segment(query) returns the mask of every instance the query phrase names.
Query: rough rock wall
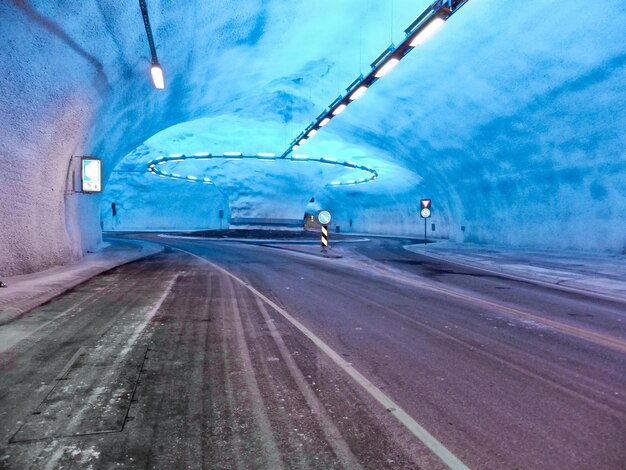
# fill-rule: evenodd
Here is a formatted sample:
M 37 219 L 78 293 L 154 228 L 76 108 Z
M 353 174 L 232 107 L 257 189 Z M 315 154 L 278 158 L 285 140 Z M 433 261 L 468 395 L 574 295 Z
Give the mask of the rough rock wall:
M 82 154 L 94 112 L 103 91 L 85 82 L 97 78 L 99 70 L 84 52 L 53 24 L 45 21 L 38 13 L 22 2 L 1 2 L 0 7 L 1 24 L 0 31 L 0 73 L 2 88 L 0 95 L 0 269 L 0 276 L 37 271 L 78 258 L 87 249 L 95 249 L 100 239 L 96 218 L 83 206 L 94 203 L 94 196 L 73 194 L 70 170 L 72 156 Z M 80 227 L 66 225 L 66 220 L 80 221 Z

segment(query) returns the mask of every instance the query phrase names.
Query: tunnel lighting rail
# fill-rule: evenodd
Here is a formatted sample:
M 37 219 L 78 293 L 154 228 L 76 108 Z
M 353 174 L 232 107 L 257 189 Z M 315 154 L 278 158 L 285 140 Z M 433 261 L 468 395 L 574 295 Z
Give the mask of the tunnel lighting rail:
M 146 0 L 139 0 L 139 4 L 141 9 L 144 24 L 149 45 L 152 59 L 151 74 L 154 86 L 158 89 L 163 89 L 165 88 L 163 71 L 158 61 L 155 45 L 147 9 Z
M 167 156 L 160 156 L 155 159 L 151 160 L 147 163 L 148 171 L 152 174 L 161 177 L 197 183 L 208 184 L 214 184 L 211 178 L 192 175 L 183 175 L 166 171 L 163 169 L 166 164 L 186 161 L 231 160 L 252 160 L 273 162 L 278 161 L 291 161 L 301 163 L 314 163 L 338 166 L 349 169 L 361 171 L 365 176 L 359 179 L 341 180 L 336 180 L 329 183 L 330 186 L 341 186 L 363 184 L 371 182 L 378 178 L 378 174 L 376 170 L 363 165 L 348 161 L 342 162 L 330 157 L 313 158 L 306 155 L 292 155 L 287 158 L 270 153 L 258 153 L 255 155 L 245 155 L 240 152 L 225 152 L 219 155 L 214 155 L 207 152 L 199 152 L 192 155 L 187 155 L 178 153 Z
M 280 157 L 285 159 L 291 153 L 296 150 L 317 133 L 321 128 L 325 126 L 336 116 L 342 113 L 350 103 L 362 97 L 375 82 L 386 75 L 397 66 L 401 59 L 416 47 L 424 42 L 443 26 L 446 20 L 450 17 L 469 0 L 437 0 L 418 16 L 405 31 L 405 39 L 396 47 L 392 44 L 372 63 L 370 72 L 366 75 L 361 74 L 347 87 L 345 95 L 340 95 L 310 124 L 293 140 Z

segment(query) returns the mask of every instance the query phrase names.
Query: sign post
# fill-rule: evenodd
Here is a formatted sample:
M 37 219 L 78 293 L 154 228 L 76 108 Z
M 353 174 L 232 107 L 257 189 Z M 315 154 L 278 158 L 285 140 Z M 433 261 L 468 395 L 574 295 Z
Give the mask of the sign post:
M 424 220 L 424 243 L 427 244 L 427 219 L 431 217 L 431 199 L 420 199 L 420 215 Z
M 321 228 L 321 238 L 322 252 L 326 253 L 327 252 L 328 244 L 329 244 L 328 239 L 328 226 L 324 224 Z
M 330 212 L 326 210 L 323 210 L 318 213 L 318 220 L 321 225 L 321 240 L 322 252 L 326 253 L 329 245 L 328 226 L 332 218 Z

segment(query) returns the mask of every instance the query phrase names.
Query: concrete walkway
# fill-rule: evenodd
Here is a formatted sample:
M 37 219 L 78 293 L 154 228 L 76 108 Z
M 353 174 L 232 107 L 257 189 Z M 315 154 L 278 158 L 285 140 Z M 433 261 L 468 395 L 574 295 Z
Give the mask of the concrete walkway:
M 100 252 L 87 255 L 77 262 L 62 266 L 58 266 L 41 272 L 4 278 L 3 281 L 9 286 L 0 290 L 0 326 L 9 323 L 34 308 L 47 302 L 80 284 L 97 275 L 121 265 L 162 251 L 163 247 L 154 243 L 135 241 L 123 241 L 104 238 L 108 245 Z
M 558 286 L 573 291 L 583 291 L 608 298 L 626 300 L 626 255 L 622 254 L 596 253 L 567 251 L 527 250 L 495 247 L 469 243 L 457 243 L 442 241 L 434 243 L 405 246 L 408 250 L 433 257 L 525 280 Z

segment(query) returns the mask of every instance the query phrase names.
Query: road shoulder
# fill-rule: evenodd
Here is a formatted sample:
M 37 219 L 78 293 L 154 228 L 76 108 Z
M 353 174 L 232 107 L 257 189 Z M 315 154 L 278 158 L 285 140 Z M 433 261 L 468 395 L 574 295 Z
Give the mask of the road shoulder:
M 565 290 L 577 292 L 583 291 L 590 294 L 613 300 L 626 301 L 626 256 L 618 254 L 557 251 L 508 249 L 468 243 L 438 242 L 430 244 L 406 245 L 405 249 L 423 255 L 469 267 L 503 275 L 512 278 L 561 288 Z
M 163 251 L 163 247 L 155 243 L 105 238 L 108 245 L 101 252 L 88 254 L 78 261 L 70 264 L 51 268 L 47 270 L 35 273 L 10 277 L 3 280 L 9 286 L 0 290 L 0 326 L 7 324 L 22 316 L 31 310 L 46 303 L 91 278 L 116 267 Z

